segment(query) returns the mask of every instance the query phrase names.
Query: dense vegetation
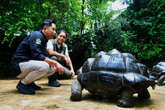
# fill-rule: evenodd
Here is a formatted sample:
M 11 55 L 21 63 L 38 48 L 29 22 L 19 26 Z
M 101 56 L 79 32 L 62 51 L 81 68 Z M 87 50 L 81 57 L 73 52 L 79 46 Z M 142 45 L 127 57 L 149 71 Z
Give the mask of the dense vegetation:
M 123 17 L 126 18 L 127 22 L 125 26 L 124 24 L 122 31 L 124 31 L 125 32 L 120 35 L 123 39 L 122 48 L 124 48 L 124 51 L 128 51 L 134 54 L 141 60 L 150 62 L 154 62 L 159 60 L 163 60 L 165 57 L 164 52 L 165 54 L 165 0 L 147 0 L 141 1 L 143 0 L 137 0 L 137 2 L 136 2 L 129 7 L 125 13 L 123 13 Z
M 69 33 L 68 42 L 69 47 L 72 51 L 71 50 L 71 55 L 74 65 L 76 69 L 80 66 L 85 59 L 92 56 L 100 51 L 107 51 L 111 49 L 115 48 L 123 52 L 129 52 L 136 56 L 140 61 L 150 66 L 151 66 L 158 61 L 164 60 L 165 56 L 165 0 L 120 0 L 124 3 L 129 4 L 128 8 L 124 11 L 119 10 L 115 11 L 110 8 L 111 2 L 116 0 L 1 0 L 0 9 L 0 49 L 1 53 L 0 55 L 1 59 L 0 60 L 9 63 L 10 58 L 20 41 L 30 32 L 34 30 L 39 29 L 41 24 L 44 19 L 51 18 L 55 20 L 57 27 L 57 31 L 61 29 L 65 29 Z M 82 61 L 76 62 L 78 57 Z M 114 16 L 119 15 L 118 18 Z M 7 50 L 12 51 L 8 52 Z M 6 61 L 5 58 L 2 57 L 6 57 Z

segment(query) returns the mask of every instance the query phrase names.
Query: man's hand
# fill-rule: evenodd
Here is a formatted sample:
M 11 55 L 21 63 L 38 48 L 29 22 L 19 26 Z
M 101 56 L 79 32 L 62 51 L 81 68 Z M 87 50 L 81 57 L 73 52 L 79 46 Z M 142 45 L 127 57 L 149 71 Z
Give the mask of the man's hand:
M 76 75 L 75 74 L 74 70 L 71 70 L 72 78 Z

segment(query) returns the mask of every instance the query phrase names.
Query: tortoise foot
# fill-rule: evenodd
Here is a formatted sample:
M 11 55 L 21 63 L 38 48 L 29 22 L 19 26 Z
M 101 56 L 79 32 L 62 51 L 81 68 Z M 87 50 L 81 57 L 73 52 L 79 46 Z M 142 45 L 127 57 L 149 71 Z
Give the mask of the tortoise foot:
M 122 107 L 133 107 L 134 105 L 132 101 L 131 102 L 130 98 L 121 98 L 123 99 L 119 99 L 118 102 L 117 106 Z
M 72 94 L 70 98 L 72 101 L 80 101 L 81 99 L 81 94 Z
M 77 79 L 73 81 L 71 89 L 71 95 L 70 99 L 73 101 L 80 101 L 82 96 L 82 89 L 81 85 Z
M 141 99 L 149 99 L 150 98 L 150 94 L 147 89 L 145 89 L 140 93 L 138 93 L 138 98 Z
M 157 84 L 159 86 L 164 86 L 165 85 L 164 80 L 165 82 L 165 75 L 162 75 L 162 77 L 161 75 L 159 79 L 158 77 Z

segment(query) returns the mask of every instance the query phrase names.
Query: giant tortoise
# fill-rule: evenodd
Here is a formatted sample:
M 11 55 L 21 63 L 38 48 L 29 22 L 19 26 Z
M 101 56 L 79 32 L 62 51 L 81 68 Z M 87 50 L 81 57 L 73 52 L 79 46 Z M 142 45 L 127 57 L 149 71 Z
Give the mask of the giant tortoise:
M 165 81 L 164 83 L 165 79 L 165 62 L 164 61 L 160 61 L 162 62 L 159 62 L 155 65 L 153 66 L 151 71 L 150 72 L 150 73 L 152 77 L 150 77 L 157 81 L 157 85 L 160 86 L 161 86 L 165 85 Z
M 144 64 L 138 63 L 136 59 L 132 54 L 126 53 L 120 53 L 118 50 L 114 49 L 112 51 L 106 52 L 101 51 L 92 58 L 90 58 L 86 61 L 84 62 L 83 66 L 79 69 L 79 73 L 76 79 L 73 81 L 71 91 L 71 95 L 70 99 L 73 101 L 80 101 L 82 97 L 82 91 L 84 88 L 94 95 L 95 96 L 111 97 L 119 97 L 118 99 L 118 103 L 117 105 L 121 107 L 131 107 L 135 106 L 131 99 L 134 93 L 137 93 L 139 98 L 142 99 L 146 99 L 150 98 L 150 95 L 147 89 L 150 86 L 154 86 L 154 81 L 148 78 L 147 69 L 147 68 Z

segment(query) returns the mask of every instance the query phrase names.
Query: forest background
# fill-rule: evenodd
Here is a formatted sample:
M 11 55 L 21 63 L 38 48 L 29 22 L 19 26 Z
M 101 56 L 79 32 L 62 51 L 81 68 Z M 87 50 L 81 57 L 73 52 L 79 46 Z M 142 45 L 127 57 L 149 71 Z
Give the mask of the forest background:
M 54 19 L 57 27 L 57 32 L 61 29 L 65 29 L 68 33 L 67 43 L 69 47 L 70 54 L 75 70 L 79 68 L 87 58 L 91 57 L 100 51 L 108 51 L 115 48 L 122 52 L 132 53 L 141 63 L 145 64 L 149 67 L 151 67 L 155 64 L 165 59 L 165 0 L 120 0 L 121 3 L 129 5 L 126 9 L 116 10 L 112 10 L 112 4 L 110 4 L 116 0 L 0 0 L 0 77 L 15 77 L 15 73 L 11 70 L 10 63 L 11 57 L 15 51 L 18 45 L 23 39 L 28 34 L 34 30 L 39 30 L 43 20 L 49 18 Z

